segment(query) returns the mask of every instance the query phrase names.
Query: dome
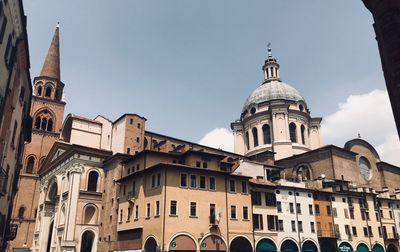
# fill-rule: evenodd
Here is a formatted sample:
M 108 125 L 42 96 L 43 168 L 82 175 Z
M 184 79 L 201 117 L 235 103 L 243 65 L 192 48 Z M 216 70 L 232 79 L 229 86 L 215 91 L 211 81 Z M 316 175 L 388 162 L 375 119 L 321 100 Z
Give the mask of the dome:
M 283 82 L 277 80 L 273 80 L 263 84 L 253 91 L 248 98 L 247 98 L 243 107 L 243 111 L 247 110 L 251 105 L 273 100 L 279 100 L 281 99 L 295 102 L 302 101 L 305 103 L 305 100 L 297 90 L 291 86 Z

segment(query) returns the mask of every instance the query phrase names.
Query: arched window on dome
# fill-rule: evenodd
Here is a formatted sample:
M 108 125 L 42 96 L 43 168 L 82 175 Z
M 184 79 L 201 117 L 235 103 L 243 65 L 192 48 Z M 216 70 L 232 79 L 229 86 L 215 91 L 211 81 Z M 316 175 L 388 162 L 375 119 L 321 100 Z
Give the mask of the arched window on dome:
M 36 92 L 37 96 L 41 96 L 42 94 L 42 86 L 39 86 L 37 89 L 37 94 Z
M 256 127 L 253 127 L 252 130 L 253 139 L 253 143 L 254 147 L 257 147 L 259 145 L 258 142 L 258 131 Z
M 49 86 L 47 86 L 45 91 L 45 95 L 46 97 L 50 97 L 51 96 L 52 88 Z
M 96 192 L 97 190 L 97 183 L 99 175 L 98 174 L 96 171 L 91 171 L 89 172 L 87 190 L 88 191 Z
M 296 143 L 297 141 L 296 126 L 296 124 L 292 122 L 289 124 L 289 128 L 290 138 L 291 142 Z
M 35 162 L 35 158 L 32 156 L 28 158 L 26 168 L 26 173 L 32 174 L 33 172 L 33 170 Z
M 247 150 L 249 150 L 250 149 L 249 144 L 249 133 L 247 130 L 245 139 Z
M 302 144 L 305 145 L 305 126 L 303 125 L 301 125 L 301 134 Z
M 271 139 L 270 126 L 268 124 L 264 124 L 262 127 L 263 135 L 264 144 L 271 144 Z

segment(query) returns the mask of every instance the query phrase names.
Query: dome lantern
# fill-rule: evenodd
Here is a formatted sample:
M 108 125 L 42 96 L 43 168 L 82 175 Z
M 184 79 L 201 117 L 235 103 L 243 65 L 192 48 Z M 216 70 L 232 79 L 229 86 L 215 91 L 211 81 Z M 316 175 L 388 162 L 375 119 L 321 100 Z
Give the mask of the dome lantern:
M 268 43 L 268 56 L 262 68 L 264 72 L 264 80 L 263 84 L 271 81 L 276 80 L 280 81 L 279 72 L 279 64 L 277 63 L 277 59 L 275 59 L 272 55 L 272 51 L 270 45 L 272 44 Z

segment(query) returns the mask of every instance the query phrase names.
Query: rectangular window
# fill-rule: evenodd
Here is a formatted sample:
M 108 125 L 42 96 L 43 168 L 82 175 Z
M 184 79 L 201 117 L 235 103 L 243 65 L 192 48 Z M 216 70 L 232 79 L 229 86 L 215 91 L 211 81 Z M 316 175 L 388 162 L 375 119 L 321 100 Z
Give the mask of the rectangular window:
M 170 215 L 177 215 L 177 201 L 172 200 L 170 203 Z
M 332 215 L 331 211 L 331 207 L 330 206 L 326 206 L 327 215 L 331 216 Z
M 350 226 L 349 225 L 345 225 L 345 231 L 346 235 L 351 235 L 350 230 Z
M 261 192 L 256 191 L 252 191 L 252 204 L 255 205 L 261 205 Z
M 276 197 L 275 193 L 271 193 L 267 192 L 266 194 L 265 192 L 266 200 L 266 205 L 269 206 L 274 206 L 272 207 L 276 206 Z
M 197 207 L 196 202 L 190 202 L 190 216 L 192 217 L 196 217 L 197 215 Z
M 196 188 L 197 186 L 197 176 L 195 175 L 190 175 L 190 187 L 192 188 Z
M 206 178 L 207 177 L 203 176 L 198 177 L 200 178 L 199 185 L 200 189 L 206 189 Z
M 231 219 L 236 219 L 236 206 L 232 205 L 231 208 Z
M 333 216 L 336 217 L 337 217 L 337 209 L 335 208 L 331 209 L 333 210 Z
M 161 173 L 158 173 L 157 175 L 156 186 L 160 186 L 161 184 Z
M 207 168 L 208 164 L 207 166 L 207 162 L 203 162 L 203 168 Z
M 135 219 L 139 219 L 139 207 L 137 204 L 135 207 Z
M 350 216 L 350 218 L 352 219 L 356 218 L 354 216 L 354 210 L 352 209 L 349 210 Z
M 389 215 L 390 219 L 393 219 L 393 215 L 392 211 L 389 210 Z
M 156 207 L 155 216 L 159 216 L 160 214 L 160 201 L 156 201 Z
M 310 228 L 312 233 L 315 233 L 315 223 L 314 222 L 310 222 Z
M 151 206 L 150 208 L 150 203 L 147 203 L 147 207 L 146 210 L 147 208 L 146 213 L 146 217 L 149 218 L 150 216 Z
M 278 220 L 278 230 L 280 231 L 284 231 L 284 229 L 283 220 Z
M 248 208 L 249 207 L 245 206 L 243 208 L 243 218 L 244 220 L 248 220 Z
M 315 213 L 316 215 L 320 215 L 320 209 L 318 204 L 316 204 L 315 207 Z
M 216 190 L 216 182 L 215 177 L 209 177 L 209 189 L 212 190 Z
M 121 208 L 120 213 L 119 223 L 120 222 L 122 222 L 123 216 L 123 211 Z
M 215 204 L 210 204 L 210 224 L 217 224 L 216 219 L 216 208 Z
M 368 231 L 367 227 L 363 227 L 364 237 L 368 237 Z
M 131 209 L 129 206 L 127 209 L 127 221 L 130 221 L 131 215 Z
M 298 221 L 298 226 L 299 232 L 303 232 L 303 228 L 302 221 Z
M 379 237 L 382 237 L 382 232 L 381 227 L 378 227 L 378 233 Z
M 313 215 L 313 205 L 311 204 L 309 204 L 309 214 L 312 215 Z
M 230 180 L 229 183 L 229 191 L 231 192 L 235 192 L 236 190 L 235 185 L 235 181 L 234 180 Z
M 196 161 L 196 167 L 200 167 L 201 166 L 201 162 L 200 161 Z
M 154 188 L 155 186 L 155 175 L 152 175 L 151 178 L 151 187 Z
M 296 225 L 295 221 L 291 221 L 292 232 L 296 232 Z
M 289 203 L 289 207 L 290 213 L 294 213 L 294 204 L 293 203 Z
M 280 201 L 277 201 L 277 212 L 280 213 L 282 212 L 282 206 Z
M 353 236 L 357 237 L 357 229 L 354 225 L 352 228 L 352 230 Z
M 187 175 L 185 174 L 181 174 L 180 181 L 180 186 L 183 187 L 187 187 Z
M 344 215 L 347 220 L 349 217 L 348 209 L 344 209 Z
M 258 229 L 259 230 L 263 229 L 263 222 L 262 215 L 260 214 L 253 214 L 253 225 L 254 229 Z
M 268 230 L 275 231 L 278 229 L 278 217 L 274 215 L 267 215 L 267 224 Z
M 249 193 L 248 192 L 247 186 L 247 182 L 246 181 L 242 181 L 241 184 L 242 185 L 241 189 L 242 191 L 241 192 L 245 194 Z
M 370 237 L 372 237 L 373 236 L 372 227 L 370 226 L 368 226 L 368 232 Z
M 296 203 L 296 212 L 299 214 L 301 214 L 301 207 L 300 203 Z

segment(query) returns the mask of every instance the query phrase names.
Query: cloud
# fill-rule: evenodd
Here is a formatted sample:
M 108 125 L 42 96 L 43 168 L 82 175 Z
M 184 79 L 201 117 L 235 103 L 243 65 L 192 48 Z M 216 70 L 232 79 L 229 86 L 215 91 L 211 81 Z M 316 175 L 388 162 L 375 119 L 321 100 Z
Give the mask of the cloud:
M 365 94 L 349 96 L 344 103 L 340 103 L 337 111 L 325 117 L 321 126 L 322 132 L 322 139 L 325 144 L 334 144 L 339 146 L 343 146 L 345 142 L 357 137 L 359 133 L 362 138 L 372 144 L 376 149 L 380 156 L 382 161 L 394 164 L 400 166 L 400 144 L 396 129 L 394 120 L 387 92 L 383 90 L 373 90 L 372 92 Z
M 199 144 L 216 148 L 224 149 L 222 150 L 233 152 L 234 148 L 234 144 L 233 135 L 231 131 L 225 128 L 216 128 L 205 134 L 203 138 L 199 141 Z

